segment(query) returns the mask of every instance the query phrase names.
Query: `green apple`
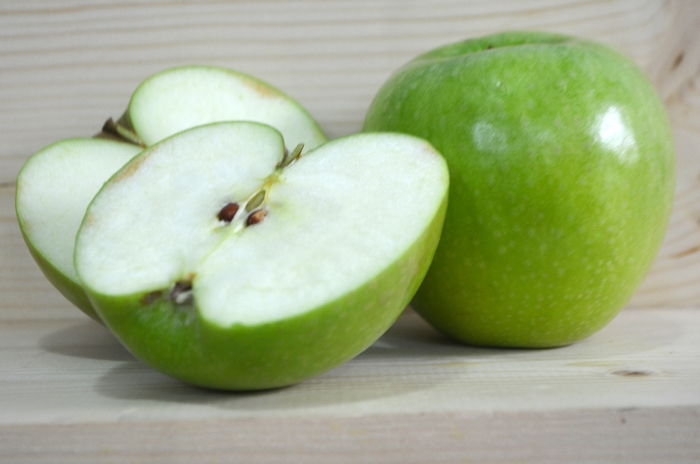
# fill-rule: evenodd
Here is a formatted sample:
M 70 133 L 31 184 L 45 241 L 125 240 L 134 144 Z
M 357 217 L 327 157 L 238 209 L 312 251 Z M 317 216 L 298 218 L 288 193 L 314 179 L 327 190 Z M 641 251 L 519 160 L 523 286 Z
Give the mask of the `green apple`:
M 318 125 L 298 103 L 271 86 L 250 76 L 220 68 L 193 66 L 166 70 L 147 79 L 134 93 L 127 111 L 118 123 L 109 119 L 98 138 L 64 140 L 51 145 L 30 157 L 18 176 L 16 191 L 16 212 L 23 237 L 33 257 L 48 280 L 70 301 L 93 319 L 97 316 L 80 285 L 73 267 L 73 257 L 75 237 L 88 204 L 103 184 L 122 166 L 145 147 L 182 129 L 233 118 L 256 120 L 277 126 L 293 148 L 301 142 L 312 149 L 326 140 Z
M 378 338 L 394 321 L 412 298 L 428 267 L 438 242 L 446 208 L 449 177 L 445 160 L 424 140 L 401 134 L 359 134 L 332 141 L 300 157 L 300 149 L 286 154 L 282 136 L 271 127 L 251 122 L 226 122 L 202 126 L 179 133 L 141 152 L 110 179 L 90 203 L 76 240 L 75 267 L 84 288 L 104 323 L 134 355 L 156 369 L 185 382 L 206 387 L 238 390 L 271 388 L 295 383 L 327 370 L 355 356 Z
M 433 264 L 412 305 L 423 317 L 444 333 L 470 344 L 515 347 L 554 347 L 578 341 L 604 327 L 626 304 L 649 269 L 664 236 L 674 193 L 674 149 L 667 115 L 652 86 L 631 61 L 606 46 L 561 35 L 519 32 L 489 36 L 445 46 L 418 57 L 395 72 L 378 92 L 365 118 L 364 131 L 399 131 L 428 139 L 446 158 L 450 169 L 450 201 L 442 237 Z

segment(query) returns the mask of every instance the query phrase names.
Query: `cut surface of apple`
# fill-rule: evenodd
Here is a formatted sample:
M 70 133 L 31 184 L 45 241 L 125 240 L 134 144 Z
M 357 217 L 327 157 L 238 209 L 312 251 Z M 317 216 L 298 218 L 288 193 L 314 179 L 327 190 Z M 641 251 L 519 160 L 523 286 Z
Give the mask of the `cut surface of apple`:
M 15 202 L 16 212 L 22 234 L 30 252 L 49 281 L 69 300 L 90 316 L 98 319 L 78 281 L 73 263 L 74 241 L 88 204 L 109 177 L 141 150 L 137 147 L 126 143 L 97 139 L 67 139 L 51 145 L 32 156 L 19 173 L 17 181 Z
M 147 79 L 133 94 L 128 111 L 117 123 L 109 119 L 98 139 L 72 139 L 59 142 L 31 156 L 18 180 L 17 213 L 21 229 L 30 252 L 46 277 L 70 301 L 91 317 L 98 318 L 76 278 L 72 260 L 76 232 L 89 202 L 100 187 L 127 161 L 144 148 L 180 130 L 215 121 L 230 119 L 254 120 L 278 127 L 294 146 L 298 143 L 306 144 L 307 149 L 317 146 L 326 140 L 318 125 L 300 105 L 289 97 L 265 83 L 242 73 L 214 67 L 192 66 L 166 70 Z
M 291 148 L 302 142 L 308 151 L 325 142 L 326 138 L 318 125 L 299 104 L 281 91 L 262 81 L 242 73 L 222 68 L 201 66 L 189 66 L 169 69 L 152 76 L 139 85 L 133 94 L 127 112 L 128 124 L 147 147 L 180 131 L 204 124 L 223 121 L 244 120 L 264 123 L 272 126 L 281 132 L 287 146 Z
M 292 384 L 330 369 L 358 354 L 379 337 L 396 319 L 415 292 L 428 267 L 438 241 L 445 212 L 449 176 L 443 158 L 424 140 L 400 134 L 361 134 L 332 141 L 299 157 L 286 153 L 281 135 L 265 124 L 229 121 L 186 130 L 144 151 L 125 166 L 105 186 L 91 203 L 76 241 L 75 267 L 101 318 L 129 350 L 150 365 L 170 375 L 193 384 L 224 389 L 260 389 Z

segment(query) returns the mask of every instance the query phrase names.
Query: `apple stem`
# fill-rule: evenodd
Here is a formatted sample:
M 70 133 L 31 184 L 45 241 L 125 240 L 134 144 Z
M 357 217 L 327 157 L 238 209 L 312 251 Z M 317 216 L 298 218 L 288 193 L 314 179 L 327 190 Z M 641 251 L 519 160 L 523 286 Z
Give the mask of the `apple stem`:
M 115 121 L 110 117 L 104 124 L 102 128 L 102 132 L 110 136 L 114 136 L 119 140 L 144 148 L 146 148 L 145 144 L 136 133 L 125 126 Z

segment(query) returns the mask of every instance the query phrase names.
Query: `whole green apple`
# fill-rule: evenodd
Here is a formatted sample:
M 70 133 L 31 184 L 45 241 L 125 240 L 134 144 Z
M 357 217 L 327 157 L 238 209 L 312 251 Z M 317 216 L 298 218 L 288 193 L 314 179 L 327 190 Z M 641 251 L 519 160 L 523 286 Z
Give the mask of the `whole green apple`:
M 652 86 L 631 61 L 606 46 L 566 36 L 543 33 L 514 32 L 484 37 L 442 47 L 414 59 L 396 72 L 378 92 L 365 118 L 364 131 L 402 131 L 428 139 L 446 158 L 450 169 L 450 198 L 443 234 L 432 265 L 412 304 L 422 316 L 442 332 L 470 344 L 515 347 L 555 347 L 581 340 L 603 327 L 627 303 L 649 269 L 664 236 L 674 193 L 674 151 L 668 117 Z

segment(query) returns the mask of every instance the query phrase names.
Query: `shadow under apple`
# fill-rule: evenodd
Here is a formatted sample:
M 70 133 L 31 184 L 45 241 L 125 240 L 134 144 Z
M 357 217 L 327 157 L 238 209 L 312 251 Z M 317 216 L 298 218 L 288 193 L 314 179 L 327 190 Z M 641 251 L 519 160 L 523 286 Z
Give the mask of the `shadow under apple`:
M 45 351 L 71 357 L 109 361 L 126 361 L 134 358 L 105 327 L 90 319 L 84 317 L 84 320 L 72 324 L 43 336 L 40 340 L 39 345 Z
M 352 360 L 319 376 L 293 386 L 261 391 L 245 392 L 227 392 L 194 387 L 170 378 L 151 369 L 127 353 L 128 358 L 105 373 L 96 383 L 96 390 L 100 395 L 128 400 L 199 404 L 204 404 L 232 410 L 273 410 L 303 408 L 335 404 L 360 402 L 401 395 L 425 388 L 437 380 L 426 383 L 423 377 L 414 376 L 411 369 L 406 370 L 406 363 L 425 362 L 438 358 L 444 361 L 457 357 L 461 358 L 468 357 L 474 352 L 501 351 L 466 347 L 450 340 L 433 329 L 411 311 L 407 311 L 387 333 L 365 351 Z M 453 374 L 443 369 L 437 369 L 434 375 L 435 379 Z
M 523 361 L 523 370 L 551 360 L 578 361 L 583 367 L 588 363 L 656 350 L 671 343 L 681 335 L 682 329 L 671 319 L 642 311 L 642 319 L 654 319 L 640 324 L 637 317 L 631 318 L 624 312 L 607 327 L 582 342 L 562 348 L 542 350 L 505 349 L 470 347 L 451 340 L 435 330 L 409 308 L 379 340 L 354 359 L 324 374 L 293 386 L 263 391 L 245 392 L 226 392 L 193 387 L 165 376 L 132 357 L 105 328 L 91 321 L 76 324 L 47 335 L 41 341 L 42 348 L 63 355 L 117 362 L 97 380 L 95 386 L 97 393 L 106 397 L 155 404 L 171 403 L 208 406 L 235 411 L 276 411 L 356 403 L 400 396 L 452 382 L 468 383 L 475 369 L 494 362 Z M 653 338 L 642 329 L 654 326 Z

